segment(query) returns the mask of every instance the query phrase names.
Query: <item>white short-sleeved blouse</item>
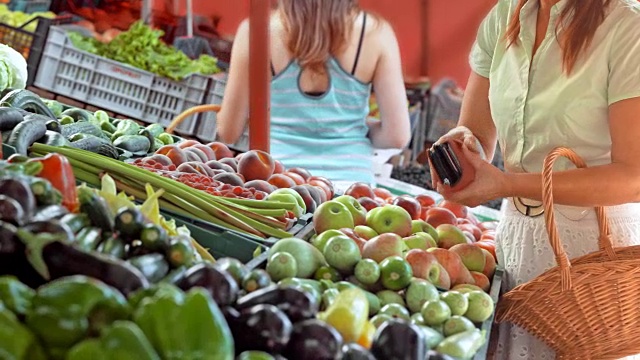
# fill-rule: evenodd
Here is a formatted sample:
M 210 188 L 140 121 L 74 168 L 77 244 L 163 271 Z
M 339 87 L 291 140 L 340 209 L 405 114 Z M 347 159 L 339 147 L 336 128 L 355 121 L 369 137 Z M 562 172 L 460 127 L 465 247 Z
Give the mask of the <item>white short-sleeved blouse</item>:
M 591 166 L 611 163 L 611 139 L 608 124 L 608 106 L 615 102 L 640 96 L 640 2 L 636 0 L 612 0 L 604 23 L 598 28 L 591 46 L 579 59 L 572 73 L 568 77 L 563 70 L 561 49 L 556 36 L 555 24 L 562 10 L 567 4 L 567 0 L 562 0 L 552 8 L 550 24 L 544 40 L 531 61 L 531 55 L 535 39 L 536 19 L 540 0 L 529 0 L 521 12 L 521 31 L 518 44 L 507 48 L 505 33 L 517 1 L 511 0 L 499 0 L 482 24 L 470 55 L 470 65 L 477 74 L 490 79 L 490 105 L 506 167 L 511 172 L 540 172 L 546 155 L 556 146 L 567 146 L 576 151 Z M 569 167 L 566 161 L 560 168 Z

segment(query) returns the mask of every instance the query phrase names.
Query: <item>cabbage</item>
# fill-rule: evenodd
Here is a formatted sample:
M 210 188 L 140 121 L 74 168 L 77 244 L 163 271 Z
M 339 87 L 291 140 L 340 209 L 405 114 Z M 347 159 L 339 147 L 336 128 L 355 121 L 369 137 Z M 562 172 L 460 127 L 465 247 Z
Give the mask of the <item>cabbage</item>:
M 8 88 L 25 89 L 28 75 L 27 70 L 27 65 L 26 61 L 22 55 L 7 45 L 0 44 L 0 92 Z

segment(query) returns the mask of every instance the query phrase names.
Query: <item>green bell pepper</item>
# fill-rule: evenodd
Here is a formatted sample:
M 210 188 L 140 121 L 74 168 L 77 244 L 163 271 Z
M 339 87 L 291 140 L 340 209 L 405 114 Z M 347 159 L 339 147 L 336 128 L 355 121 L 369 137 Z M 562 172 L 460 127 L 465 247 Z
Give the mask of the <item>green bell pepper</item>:
M 228 325 L 221 311 L 208 293 L 202 289 L 195 288 L 185 295 L 180 290 L 174 291 L 164 290 L 142 300 L 134 313 L 133 319 L 140 327 L 163 360 L 234 360 L 234 344 L 232 335 Z
M 66 360 L 84 360 L 88 359 L 95 360 L 161 360 L 141 330 L 135 323 L 128 321 L 115 321 L 113 325 L 104 329 L 103 330 L 99 339 L 90 339 L 82 341 L 73 347 L 67 354 Z
M 30 309 L 32 300 L 35 295 L 35 291 L 21 282 L 14 276 L 2 276 L 0 279 L 0 302 L 4 303 L 5 307 L 16 315 L 25 316 L 29 308 Z
M 20 323 L 17 317 L 0 302 L 0 359 L 7 360 L 45 360 L 46 356 L 36 337 L 27 327 Z
M 77 275 L 56 280 L 39 288 L 32 301 L 32 308 L 27 312 L 26 323 L 42 341 L 52 359 L 63 359 L 69 349 L 89 336 L 99 335 L 102 328 L 109 325 L 116 320 L 127 319 L 130 314 L 130 308 L 124 296 L 115 289 L 97 280 L 84 276 Z

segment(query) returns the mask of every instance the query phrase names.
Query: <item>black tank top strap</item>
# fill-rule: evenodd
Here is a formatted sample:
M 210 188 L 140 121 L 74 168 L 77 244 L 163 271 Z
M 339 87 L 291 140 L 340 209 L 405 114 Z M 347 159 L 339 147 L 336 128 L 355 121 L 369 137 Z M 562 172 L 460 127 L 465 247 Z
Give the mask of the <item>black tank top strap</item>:
M 362 30 L 361 32 L 358 45 L 356 54 L 353 66 L 351 73 L 351 75 L 355 75 L 360 56 L 364 38 L 366 27 L 367 13 L 365 12 L 364 11 L 363 16 Z
M 270 67 L 272 75 L 273 76 L 275 77 L 276 74 L 274 66 L 272 62 L 270 60 Z

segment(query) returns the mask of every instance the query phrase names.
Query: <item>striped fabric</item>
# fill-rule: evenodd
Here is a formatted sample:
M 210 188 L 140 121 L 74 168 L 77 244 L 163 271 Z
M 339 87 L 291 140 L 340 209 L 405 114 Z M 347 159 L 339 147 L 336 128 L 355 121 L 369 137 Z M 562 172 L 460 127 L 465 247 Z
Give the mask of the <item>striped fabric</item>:
M 344 70 L 335 59 L 331 58 L 327 65 L 330 81 L 328 92 L 316 97 L 305 94 L 299 87 L 300 67 L 294 60 L 279 74 L 274 77 L 271 84 L 271 154 L 287 167 L 302 167 L 308 169 L 313 175 L 324 176 L 334 181 L 360 181 L 370 183 L 374 183 L 373 166 L 373 148 L 367 136 L 368 130 L 365 120 L 369 110 L 369 100 L 371 85 L 363 83 Z

